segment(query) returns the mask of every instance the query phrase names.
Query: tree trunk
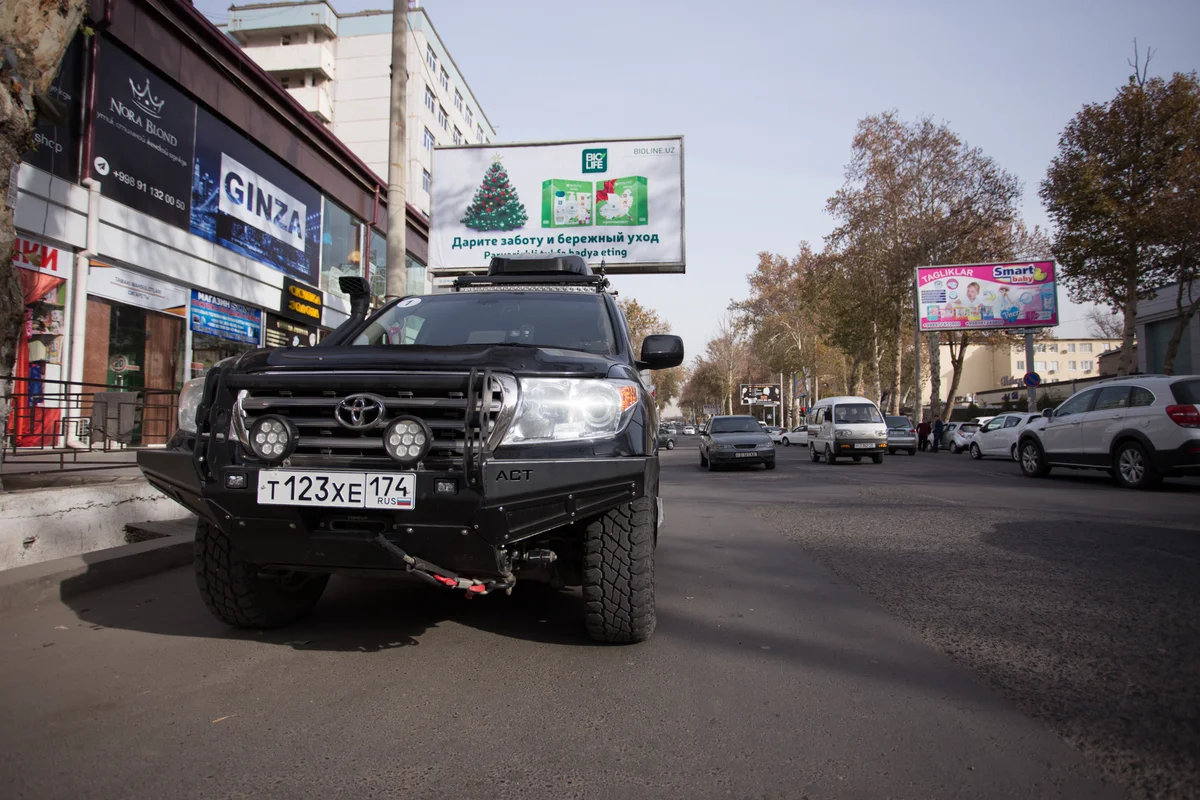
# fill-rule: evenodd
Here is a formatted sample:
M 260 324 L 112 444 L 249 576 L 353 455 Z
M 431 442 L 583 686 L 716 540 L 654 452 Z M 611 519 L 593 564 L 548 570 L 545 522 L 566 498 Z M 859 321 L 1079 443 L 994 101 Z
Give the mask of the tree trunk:
M 954 335 L 951 335 L 951 361 L 952 371 L 951 382 L 948 388 L 946 401 L 942 411 L 942 421 L 949 421 L 955 405 L 955 397 L 960 380 L 966 351 L 969 341 L 969 331 L 963 331 L 957 343 L 957 351 L 955 350 Z
M 1178 285 L 1176 305 L 1177 311 L 1176 326 L 1168 343 L 1164 357 L 1164 373 L 1168 375 L 1174 375 L 1174 361 L 1177 355 L 1179 346 L 1191 320 L 1200 308 L 1200 299 L 1192 300 L 1192 289 L 1190 280 L 1186 282 L 1189 304 L 1185 308 L 1184 301 L 1185 281 L 1181 280 Z
M 941 400 L 941 370 L 940 347 L 940 333 L 934 332 L 927 335 L 931 378 L 930 409 L 931 420 L 940 417 L 942 405 Z
M 878 332 L 878 326 L 876 322 L 872 322 L 871 360 L 872 378 L 872 393 L 871 397 L 872 401 L 879 403 L 882 398 L 881 355 L 881 350 Z
M 903 333 L 903 325 L 901 313 L 897 313 L 894 335 L 896 351 L 895 366 L 888 406 L 891 414 L 899 416 L 900 410 L 902 383 L 903 352 L 905 343 Z
M 1136 371 L 1137 364 L 1134 358 L 1133 345 L 1136 334 L 1136 321 L 1138 299 L 1137 288 L 1138 275 L 1136 270 L 1130 270 L 1131 274 L 1127 285 L 1125 301 L 1125 323 L 1121 354 L 1119 359 L 1118 370 L 1118 375 L 1129 375 Z
M 50 3 L 40 0 L 5 0 L 4 11 L 0 16 L 0 48 L 6 55 L 0 63 L 0 79 L 4 83 L 0 95 L 0 181 L 5 192 L 14 168 L 29 147 L 35 123 L 31 100 L 46 93 L 57 74 L 61 60 L 83 17 L 83 0 L 60 0 Z M 24 294 L 21 282 L 9 256 L 15 242 L 13 211 L 5 205 L 0 210 L 0 251 L 3 261 L 0 265 L 0 442 L 7 427 L 11 383 L 24 316 Z M 3 450 L 0 446 L 0 466 L 3 460 Z

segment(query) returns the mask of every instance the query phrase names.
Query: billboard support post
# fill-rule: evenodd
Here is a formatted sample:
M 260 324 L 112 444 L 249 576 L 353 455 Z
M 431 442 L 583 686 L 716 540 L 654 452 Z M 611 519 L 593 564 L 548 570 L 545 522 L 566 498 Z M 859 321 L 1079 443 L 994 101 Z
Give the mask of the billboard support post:
M 388 223 L 386 265 L 386 297 L 404 297 L 407 293 L 406 246 L 406 97 L 408 80 L 407 59 L 407 23 L 408 3 L 403 0 L 395 0 L 393 10 L 389 129 L 387 208 Z
M 1027 372 L 1035 372 L 1035 357 L 1034 332 L 1031 330 L 1026 330 L 1024 334 L 1024 340 L 1026 364 Z M 1028 413 L 1036 413 L 1037 409 L 1037 390 L 1035 386 L 1028 386 Z
M 914 401 L 913 416 L 914 424 L 919 424 L 923 419 L 923 402 L 922 398 L 923 390 L 922 380 L 921 327 L 918 321 L 914 328 Z M 915 277 L 913 286 L 914 308 L 919 318 L 920 310 L 919 285 Z M 902 410 L 898 408 L 898 412 Z

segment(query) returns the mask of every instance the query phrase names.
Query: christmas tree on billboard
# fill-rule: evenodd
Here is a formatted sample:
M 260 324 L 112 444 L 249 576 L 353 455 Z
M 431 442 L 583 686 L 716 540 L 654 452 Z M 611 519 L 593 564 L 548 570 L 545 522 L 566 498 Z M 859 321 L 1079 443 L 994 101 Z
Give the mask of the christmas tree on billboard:
M 501 164 L 498 156 L 494 156 L 493 161 L 475 194 L 472 203 L 460 222 L 475 231 L 507 231 L 522 227 L 528 220 L 527 212 L 509 181 L 509 177 Z

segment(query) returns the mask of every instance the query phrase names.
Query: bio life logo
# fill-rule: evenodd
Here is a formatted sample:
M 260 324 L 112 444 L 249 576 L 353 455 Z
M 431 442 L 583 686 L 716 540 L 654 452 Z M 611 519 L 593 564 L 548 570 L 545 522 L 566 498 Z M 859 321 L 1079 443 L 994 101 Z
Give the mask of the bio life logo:
M 590 148 L 582 150 L 582 172 L 586 174 L 591 173 L 604 173 L 607 169 L 607 159 L 608 157 L 607 148 Z
M 305 250 L 305 229 L 307 210 L 305 205 L 226 154 L 222 153 L 220 178 L 219 211 L 274 237 L 301 251 Z

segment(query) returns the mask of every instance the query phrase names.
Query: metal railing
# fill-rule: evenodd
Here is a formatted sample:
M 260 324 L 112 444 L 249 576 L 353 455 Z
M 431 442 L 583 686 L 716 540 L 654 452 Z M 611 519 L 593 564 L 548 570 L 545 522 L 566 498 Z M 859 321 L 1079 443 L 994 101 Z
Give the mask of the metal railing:
M 4 473 L 31 474 L 129 468 L 134 466 L 137 450 L 166 444 L 177 429 L 178 390 L 159 389 L 51 380 L 14 379 L 10 390 L 2 395 L 9 408 L 9 416 L 3 432 Z

